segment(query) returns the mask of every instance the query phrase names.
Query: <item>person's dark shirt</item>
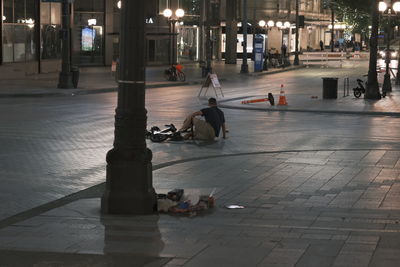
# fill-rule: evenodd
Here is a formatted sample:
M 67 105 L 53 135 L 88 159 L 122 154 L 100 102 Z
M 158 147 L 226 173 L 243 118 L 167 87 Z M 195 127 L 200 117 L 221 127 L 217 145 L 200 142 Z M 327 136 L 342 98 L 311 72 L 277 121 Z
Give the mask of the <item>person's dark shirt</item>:
M 205 118 L 205 121 L 210 124 L 213 128 L 215 133 L 215 136 L 218 137 L 219 135 L 220 129 L 221 127 L 225 122 L 224 114 L 218 107 L 214 106 L 212 107 L 206 108 L 201 110 L 202 114 Z

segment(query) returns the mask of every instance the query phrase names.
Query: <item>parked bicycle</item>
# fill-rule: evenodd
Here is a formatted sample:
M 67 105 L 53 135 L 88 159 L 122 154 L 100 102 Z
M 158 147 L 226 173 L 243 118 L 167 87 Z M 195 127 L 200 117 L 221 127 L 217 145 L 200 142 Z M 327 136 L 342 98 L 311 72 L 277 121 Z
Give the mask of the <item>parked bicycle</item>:
M 365 82 L 365 86 L 364 85 L 364 81 L 360 79 L 355 80 L 357 81 L 357 87 L 353 88 L 353 93 L 356 98 L 360 98 L 362 94 L 365 94 L 366 90 L 365 88 L 367 86 L 367 82 Z M 364 75 L 365 78 L 368 75 Z
M 185 75 L 183 71 L 183 66 L 179 64 L 175 64 L 177 65 L 173 65 L 164 72 L 164 77 L 165 75 L 166 80 L 171 81 L 178 81 L 184 82 L 185 80 Z

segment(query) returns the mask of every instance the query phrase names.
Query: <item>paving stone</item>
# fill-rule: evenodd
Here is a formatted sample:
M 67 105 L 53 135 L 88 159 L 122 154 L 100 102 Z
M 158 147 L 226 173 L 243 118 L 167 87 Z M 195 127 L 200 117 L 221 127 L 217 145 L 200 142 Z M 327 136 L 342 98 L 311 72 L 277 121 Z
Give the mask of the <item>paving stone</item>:
M 260 266 L 294 266 L 299 259 L 303 254 L 305 250 L 304 249 L 282 248 L 275 248 L 266 256 L 268 257 L 264 258 L 260 264 Z
M 262 248 L 232 248 L 216 246 L 209 246 L 187 262 L 185 266 L 244 266 L 256 266 L 265 256 L 265 255 L 269 253 Z M 229 257 L 226 256 L 229 255 Z

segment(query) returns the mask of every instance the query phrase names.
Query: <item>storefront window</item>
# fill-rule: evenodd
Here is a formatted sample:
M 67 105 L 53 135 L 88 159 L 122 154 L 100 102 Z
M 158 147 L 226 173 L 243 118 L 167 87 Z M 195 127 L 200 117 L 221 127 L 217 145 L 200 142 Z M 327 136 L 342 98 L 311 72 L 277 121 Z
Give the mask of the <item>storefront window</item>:
M 13 62 L 14 59 L 13 54 L 13 25 L 9 25 L 5 24 L 3 26 L 3 62 L 7 63 L 9 62 Z
M 178 40 L 178 55 L 180 59 L 181 62 L 185 60 L 188 60 L 193 61 L 198 60 L 198 53 L 197 49 L 198 45 L 198 36 L 199 32 L 197 27 L 187 26 L 189 27 L 182 27 L 179 29 Z
M 104 65 L 104 23 L 105 25 L 104 16 L 104 0 L 88 0 L 90 1 L 76 0 L 74 6 L 74 28 L 72 34 L 73 63 L 80 65 Z
M 56 59 L 61 57 L 61 42 L 59 37 L 59 33 L 61 29 L 60 25 L 50 25 L 46 24 L 48 25 L 41 25 L 41 29 L 42 47 L 41 53 L 42 59 Z
M 41 3 L 41 59 L 56 59 L 61 57 L 61 41 L 59 37 L 59 33 L 61 29 L 61 3 Z
M 5 18 L 3 28 L 3 62 L 21 62 L 34 60 L 36 55 L 36 48 L 34 36 L 35 16 L 34 12 L 35 8 L 34 4 L 34 0 L 4 0 L 4 14 Z

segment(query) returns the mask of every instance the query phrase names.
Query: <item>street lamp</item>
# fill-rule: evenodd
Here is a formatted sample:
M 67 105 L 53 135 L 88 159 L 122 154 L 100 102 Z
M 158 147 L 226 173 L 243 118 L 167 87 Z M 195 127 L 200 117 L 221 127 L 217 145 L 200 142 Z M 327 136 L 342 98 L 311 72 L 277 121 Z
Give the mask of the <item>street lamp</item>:
M 296 0 L 296 20 L 295 27 L 296 25 L 295 42 L 295 56 L 293 64 L 295 65 L 299 65 L 299 49 L 298 51 L 299 43 L 299 23 L 300 25 L 299 16 L 299 0 Z
M 182 17 L 184 17 L 185 13 L 183 9 L 179 8 L 180 9 L 175 10 L 175 15 L 173 18 L 173 11 L 168 8 L 163 11 L 163 16 L 168 19 L 167 20 L 170 24 L 170 32 L 172 36 L 172 40 L 170 45 L 171 49 L 171 53 L 170 64 L 173 65 L 177 64 L 177 60 L 175 44 L 176 44 L 175 35 L 176 35 L 175 31 L 176 23 L 179 22 Z M 172 28 L 172 34 L 171 31 L 171 26 Z
M 144 133 L 146 129 L 147 118 L 145 104 L 146 70 L 145 63 L 145 28 L 146 10 L 145 1 L 123 1 L 123 7 L 121 11 L 120 36 L 119 50 L 120 54 L 120 72 L 118 76 L 118 94 L 117 107 L 115 111 L 115 127 L 113 148 L 107 153 L 106 184 L 104 193 L 101 200 L 101 209 L 104 214 L 151 214 L 156 210 L 157 198 L 153 185 L 152 176 L 152 152 L 147 147 Z
M 243 33 L 243 50 L 242 63 L 240 73 L 248 73 L 247 54 L 247 34 L 248 26 L 247 7 L 247 0 L 243 0 L 243 21 L 242 25 Z
M 62 51 L 61 66 L 61 70 L 59 76 L 58 88 L 66 89 L 73 88 L 72 78 L 71 65 L 71 59 L 70 52 L 71 44 L 70 40 L 71 34 L 71 20 L 70 11 L 71 5 L 69 0 L 62 0 L 62 28 L 60 34 L 62 41 Z
M 382 92 L 384 96 L 387 92 L 391 92 L 392 90 L 390 71 L 391 54 L 390 51 L 390 31 L 391 17 L 396 15 L 396 13 L 400 11 L 400 2 L 398 1 L 397 1 L 391 5 L 393 6 L 388 5 L 386 2 L 380 0 L 378 8 L 379 10 L 383 15 L 385 12 L 388 18 L 388 25 L 386 31 L 386 55 L 385 59 L 386 67 L 386 71 L 384 77 L 384 82 L 382 88 Z M 399 75 L 399 70 L 398 70 L 396 83 L 398 83 Z M 394 10 L 395 14 L 391 14 Z

